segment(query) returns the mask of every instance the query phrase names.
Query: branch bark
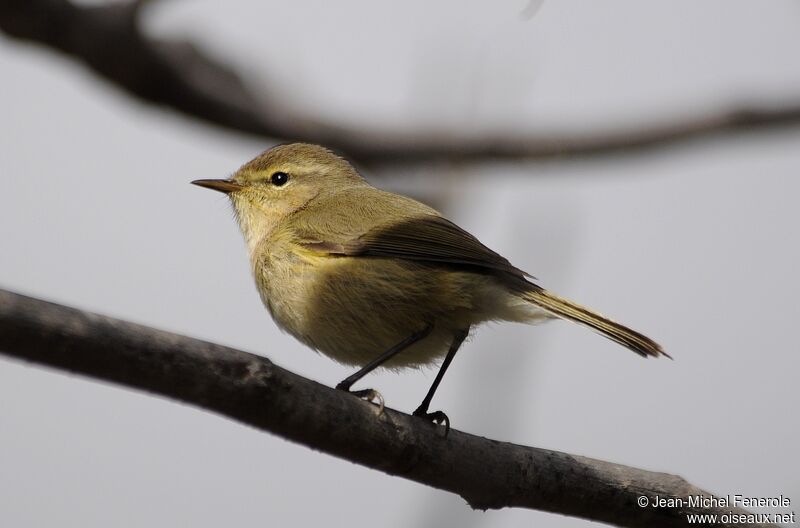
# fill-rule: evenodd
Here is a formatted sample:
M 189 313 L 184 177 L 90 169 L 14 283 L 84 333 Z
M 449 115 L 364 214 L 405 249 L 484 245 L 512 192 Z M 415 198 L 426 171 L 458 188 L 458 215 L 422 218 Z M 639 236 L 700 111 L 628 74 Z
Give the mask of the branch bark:
M 41 44 L 83 62 L 98 75 L 135 98 L 173 108 L 187 116 L 229 129 L 279 141 L 297 140 L 323 144 L 342 151 L 361 163 L 414 163 L 438 160 L 464 161 L 526 159 L 567 159 L 600 155 L 640 153 L 690 140 L 702 139 L 764 128 L 800 125 L 800 100 L 779 102 L 769 105 L 747 105 L 699 113 L 681 120 L 655 122 L 628 129 L 576 135 L 543 133 L 531 135 L 513 133 L 468 138 L 427 133 L 403 135 L 376 130 L 354 129 L 288 113 L 277 100 L 267 104 L 267 99 L 254 97 L 241 76 L 190 42 L 159 39 L 145 35 L 140 26 L 139 15 L 145 0 L 89 7 L 76 5 L 66 0 L 4 0 L 0 5 L 0 29 L 14 38 Z
M 684 526 L 689 513 L 748 513 L 736 508 L 666 508 L 638 507 L 637 498 L 711 496 L 676 475 L 658 473 L 579 456 L 482 438 L 454 430 L 444 439 L 441 427 L 387 408 L 381 415 L 374 405 L 282 369 L 261 356 L 0 290 L 0 350 L 10 356 L 179 400 L 272 433 L 315 449 L 375 469 L 460 495 L 475 509 L 526 507 L 630 527 Z M 717 526 L 740 526 L 721 522 Z

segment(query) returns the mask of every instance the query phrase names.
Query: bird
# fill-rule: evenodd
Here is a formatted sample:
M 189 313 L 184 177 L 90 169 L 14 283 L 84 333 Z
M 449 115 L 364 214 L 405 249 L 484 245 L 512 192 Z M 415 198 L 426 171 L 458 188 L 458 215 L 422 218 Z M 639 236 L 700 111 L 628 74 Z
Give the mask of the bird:
M 352 390 L 353 385 L 378 367 L 395 370 L 439 364 L 439 371 L 414 415 L 449 428 L 450 420 L 443 411 L 429 411 L 432 399 L 452 361 L 472 329 L 489 321 L 533 323 L 561 318 L 583 325 L 644 357 L 670 356 L 655 341 L 598 313 L 544 289 L 530 276 L 434 209 L 414 199 L 371 186 L 348 160 L 325 147 L 306 143 L 288 143 L 270 148 L 239 168 L 231 177 L 224 179 L 199 179 L 190 183 L 228 195 L 248 249 L 250 266 L 261 300 L 278 326 L 312 349 L 340 363 L 359 368 L 335 387 L 371 401 L 380 396 L 374 389 Z

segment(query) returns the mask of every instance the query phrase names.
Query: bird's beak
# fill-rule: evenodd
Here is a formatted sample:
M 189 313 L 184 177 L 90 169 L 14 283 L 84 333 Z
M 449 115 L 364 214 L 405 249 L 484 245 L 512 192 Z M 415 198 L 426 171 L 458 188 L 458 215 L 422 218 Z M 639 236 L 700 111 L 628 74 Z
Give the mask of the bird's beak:
M 229 179 L 201 179 L 199 180 L 195 180 L 190 183 L 196 185 L 228 194 L 242 189 L 243 186 Z

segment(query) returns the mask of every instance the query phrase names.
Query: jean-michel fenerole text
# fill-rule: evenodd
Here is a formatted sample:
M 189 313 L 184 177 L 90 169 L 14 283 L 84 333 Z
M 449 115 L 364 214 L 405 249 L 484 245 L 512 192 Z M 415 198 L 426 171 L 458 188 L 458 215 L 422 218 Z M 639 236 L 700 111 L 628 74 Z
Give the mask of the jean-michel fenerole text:
M 650 500 L 650 506 L 656 508 L 726 508 L 730 507 L 753 508 L 788 508 L 791 504 L 791 499 L 782 495 L 775 497 L 750 497 L 737 494 L 732 495 L 719 496 L 703 495 L 690 495 L 687 497 L 664 497 L 657 495 Z

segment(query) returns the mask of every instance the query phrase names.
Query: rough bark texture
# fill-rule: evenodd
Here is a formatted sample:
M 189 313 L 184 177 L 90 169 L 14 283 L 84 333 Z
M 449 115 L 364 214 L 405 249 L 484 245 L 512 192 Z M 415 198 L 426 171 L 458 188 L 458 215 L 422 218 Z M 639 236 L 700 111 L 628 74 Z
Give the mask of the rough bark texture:
M 11 356 L 180 400 L 319 450 L 371 468 L 461 495 L 474 509 L 524 507 L 586 518 L 623 526 L 685 526 L 687 513 L 726 513 L 730 508 L 695 509 L 639 507 L 638 497 L 687 497 L 691 495 L 711 495 L 674 475 L 652 472 L 566 453 L 511 444 L 474 436 L 453 429 L 445 439 L 440 427 L 388 408 L 380 415 L 374 405 L 282 369 L 265 358 L 234 349 L 0 290 L 0 350 Z M 739 526 L 719 522 L 716 526 Z
M 410 134 L 399 134 L 382 127 L 355 129 L 288 112 L 267 87 L 259 87 L 257 98 L 240 75 L 190 42 L 160 39 L 148 36 L 140 29 L 139 14 L 146 0 L 89 7 L 77 6 L 67 0 L 3 0 L 0 4 L 0 29 L 11 37 L 44 45 L 84 63 L 98 75 L 138 99 L 172 108 L 188 116 L 232 130 L 268 138 L 273 141 L 309 141 L 340 150 L 362 163 L 380 164 L 414 163 L 439 160 L 566 159 L 599 155 L 639 153 L 683 142 L 770 127 L 800 125 L 800 104 L 798 100 L 706 110 L 677 119 L 665 119 L 632 127 L 582 134 L 512 132 L 501 134 L 469 136 L 418 131 Z

